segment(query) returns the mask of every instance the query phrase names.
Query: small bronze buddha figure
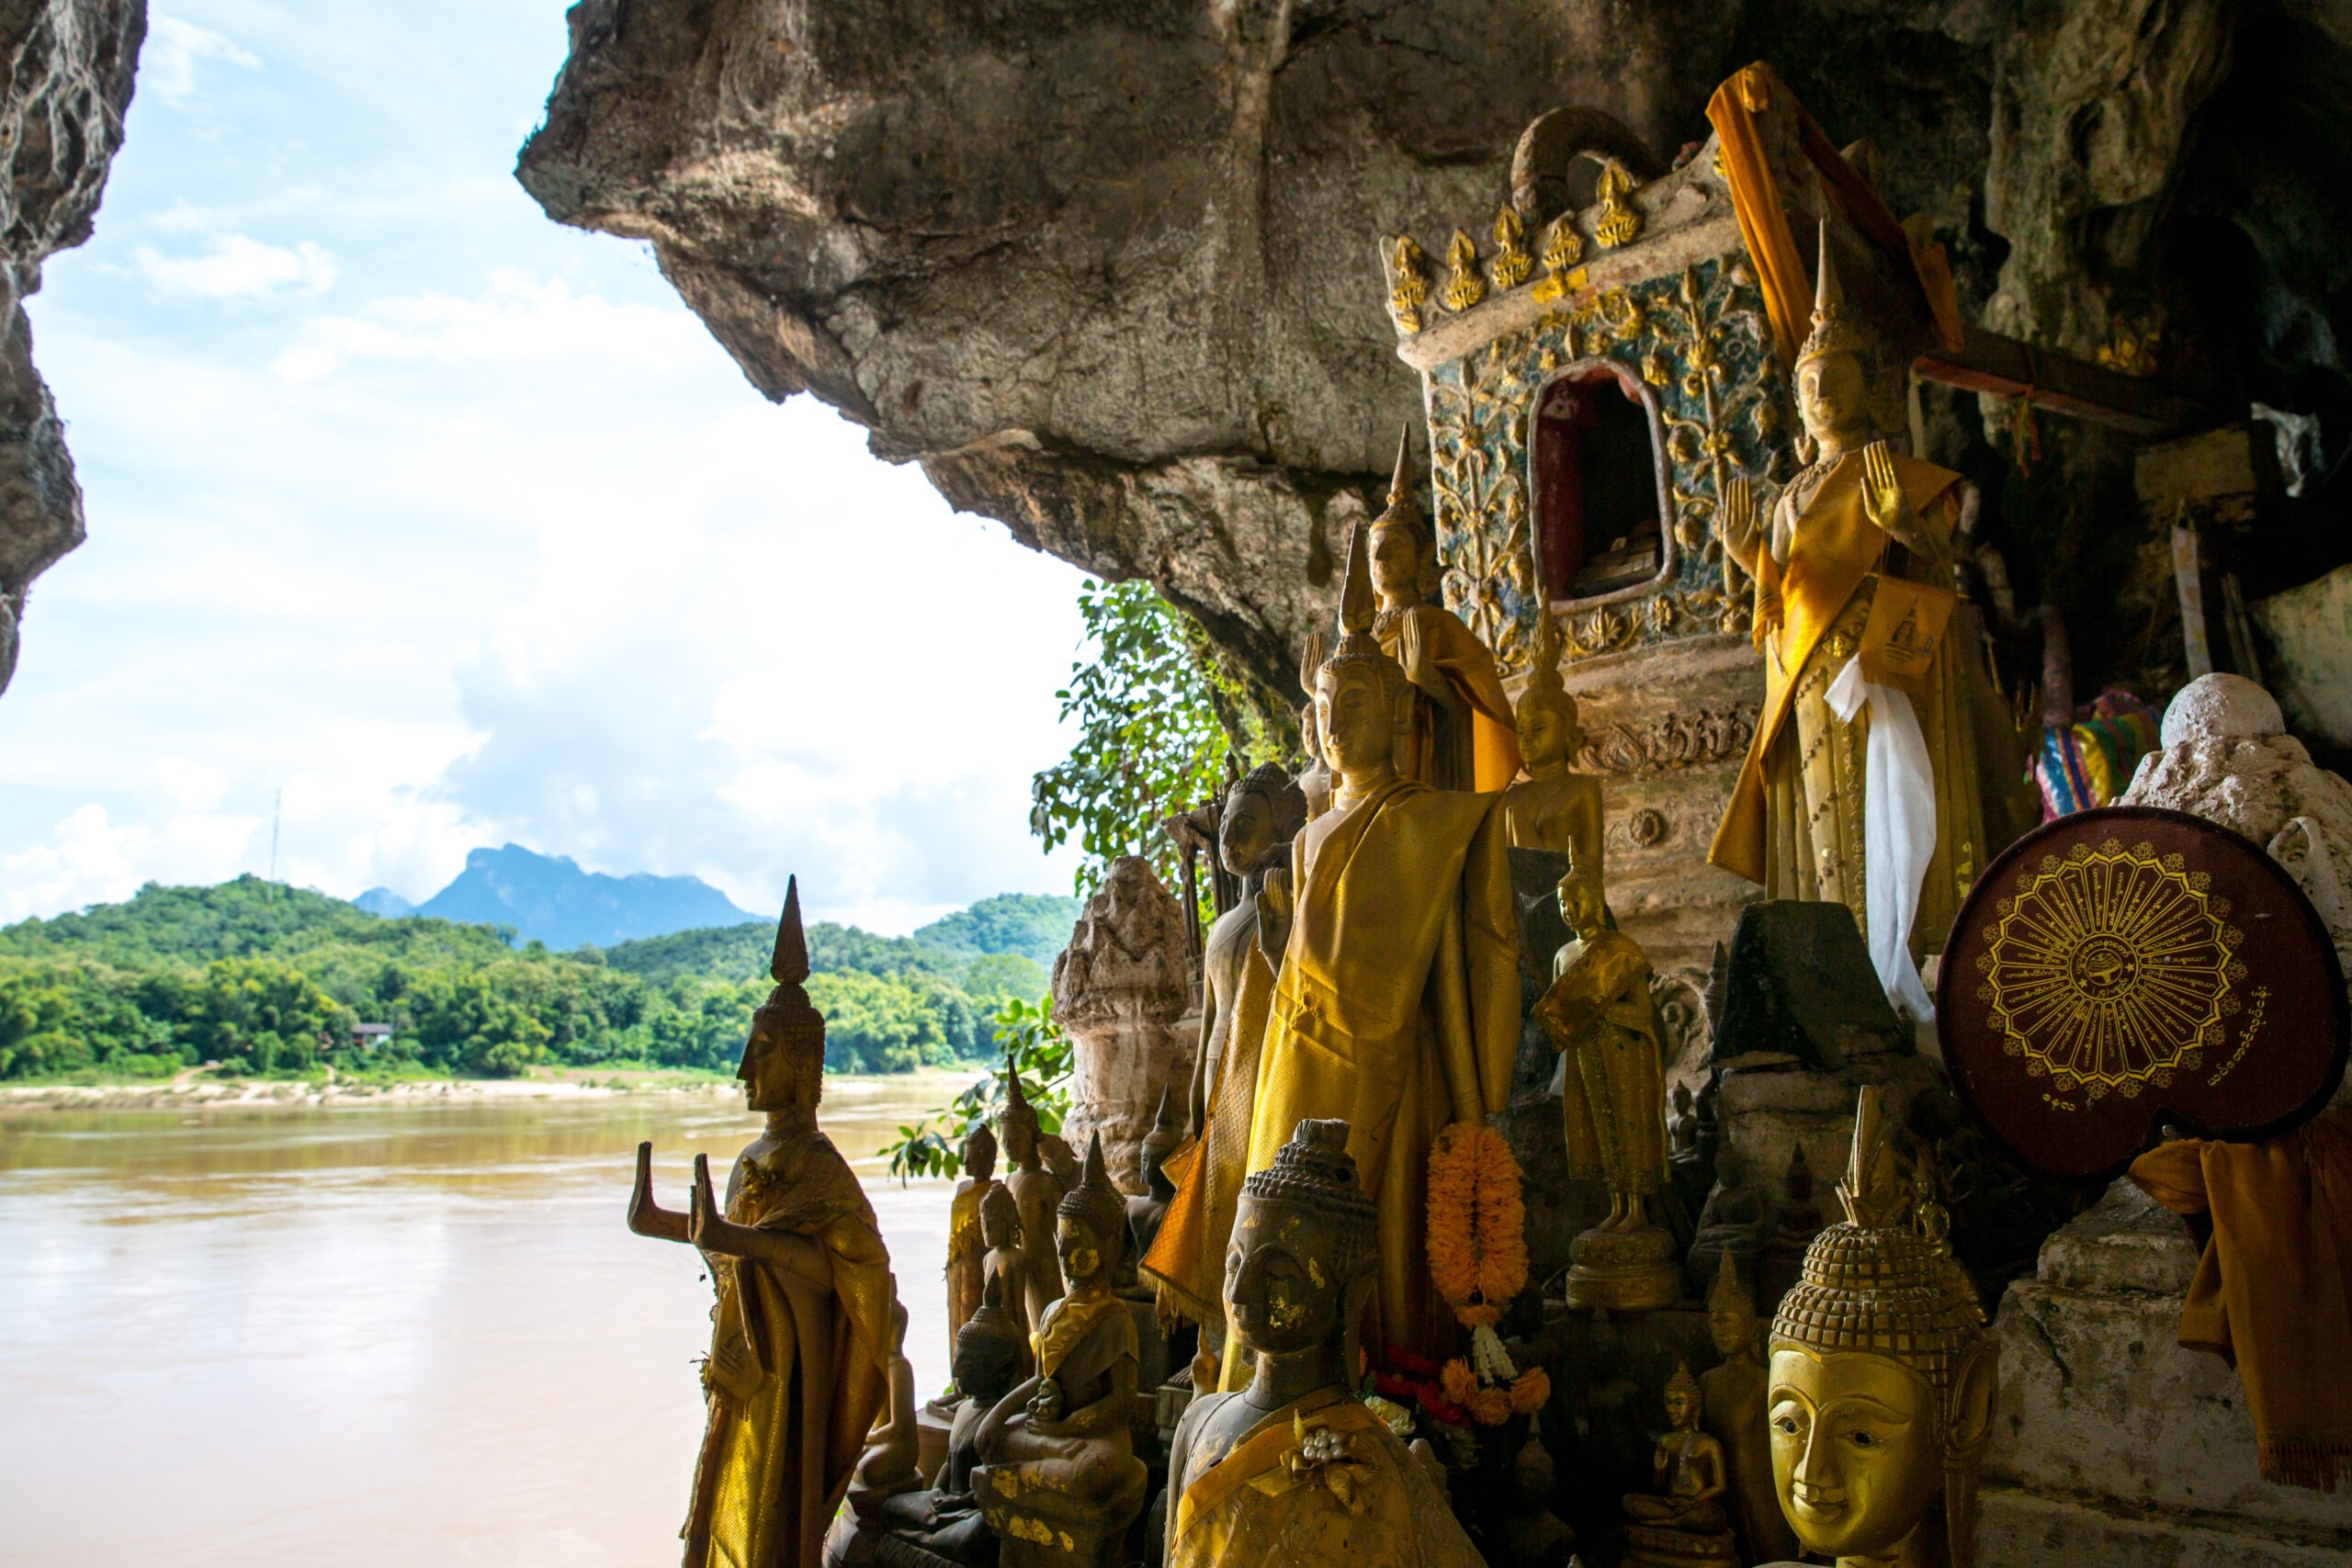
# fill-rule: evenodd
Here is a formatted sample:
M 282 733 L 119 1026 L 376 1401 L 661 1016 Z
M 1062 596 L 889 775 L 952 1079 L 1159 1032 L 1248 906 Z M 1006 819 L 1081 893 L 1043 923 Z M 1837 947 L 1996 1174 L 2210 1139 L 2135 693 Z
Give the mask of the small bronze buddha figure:
M 1837 1190 L 1846 1219 L 1826 1228 L 1807 1251 L 1801 1280 L 1781 1302 L 1770 1334 L 1768 1394 L 1775 1483 L 1783 1511 L 1803 1546 L 1848 1568 L 1973 1568 L 1976 1483 L 1997 1386 L 1997 1345 L 1983 1334 L 1974 1293 L 1956 1266 L 1919 1232 L 1882 1121 L 1877 1089 L 1864 1087 L 1846 1178 Z
M 982 1420 L 1027 1372 L 1030 1354 L 1025 1332 L 1005 1304 L 1001 1282 L 991 1280 L 980 1304 L 956 1336 L 953 1369 L 955 1386 L 963 1392 L 949 1433 L 947 1459 L 927 1492 L 903 1493 L 886 1501 L 880 1513 L 893 1538 L 876 1550 L 877 1561 L 903 1568 L 933 1568 L 941 1563 L 982 1568 L 998 1561 L 997 1540 L 988 1529 L 971 1486 L 971 1472 L 978 1461 L 975 1442 Z
M 1623 1501 L 1630 1520 L 1626 1532 L 1630 1549 L 1623 1562 L 1626 1568 L 1740 1568 L 1740 1559 L 1724 1507 L 1728 1483 L 1722 1445 L 1701 1427 L 1703 1407 L 1702 1390 L 1685 1364 L 1667 1385 L 1664 1403 L 1672 1429 L 1657 1442 L 1653 1458 L 1655 1493 L 1627 1495 Z
M 1729 1507 L 1747 1562 L 1792 1558 L 1797 1552 L 1797 1543 L 1780 1508 L 1773 1478 L 1766 1400 L 1767 1377 L 1756 1306 L 1737 1276 L 1734 1257 L 1725 1253 L 1707 1303 L 1710 1336 L 1724 1362 L 1700 1377 L 1706 1430 L 1721 1443 L 1730 1472 Z
M 1598 778 L 1569 771 L 1584 742 L 1576 701 L 1566 691 L 1560 675 L 1561 645 L 1555 618 L 1547 612 L 1539 614 L 1532 672 L 1514 706 L 1518 746 L 1527 779 L 1509 785 L 1501 805 L 1511 846 L 1566 853 L 1572 869 L 1589 873 L 1604 888 L 1601 787 Z
M 1269 1165 L 1247 1178 L 1228 1248 L 1224 1292 L 1230 1333 L 1255 1359 L 1247 1387 L 1195 1398 L 1178 1425 L 1170 1448 L 1166 1565 L 1171 1568 L 1484 1568 L 1481 1560 L 1422 1464 L 1370 1408 L 1351 1393 L 1357 1323 L 1375 1286 L 1378 1211 L 1361 1187 L 1344 1122 L 1306 1120 Z
M 965 1173 L 951 1200 L 946 1279 L 949 1336 L 956 1334 L 978 1305 L 982 1291 L 984 1243 L 979 1222 L 980 1206 L 988 1190 L 997 1185 L 994 1175 L 998 1151 L 995 1136 L 984 1122 L 975 1125 L 965 1140 L 961 1152 Z
M 971 1482 L 1008 1568 L 1117 1568 L 1126 1561 L 1125 1532 L 1146 1503 L 1147 1468 L 1134 1454 L 1131 1436 L 1138 1382 L 1138 1337 L 1126 1303 L 1110 1288 L 1127 1240 L 1124 1198 L 1104 1169 L 1099 1134 L 1091 1141 L 1081 1180 L 1058 1204 L 1055 1235 L 1067 1292 L 1048 1308 L 1035 1335 L 1036 1371 L 1006 1394 L 984 1418 L 974 1442 L 981 1461 Z
M 1017 1205 L 1023 1246 L 1030 1262 L 1027 1289 L 1033 1300 L 1041 1292 L 1046 1302 L 1062 1294 L 1063 1282 L 1053 1242 L 1056 1209 L 1067 1189 L 1063 1180 L 1045 1166 L 1039 1123 L 1035 1109 L 1028 1102 L 1016 1068 L 1008 1058 L 1005 1072 L 1005 1103 L 999 1119 L 1003 1150 L 1013 1167 L 1005 1181 Z
M 1803 1143 L 1795 1144 L 1783 1175 L 1784 1200 L 1779 1207 L 1774 1233 L 1758 1254 L 1757 1275 L 1762 1307 L 1770 1310 L 1800 1277 L 1804 1255 L 1824 1225 L 1822 1213 L 1813 1200 L 1814 1179 Z
M 1506 1561 L 1516 1568 L 1569 1568 L 1577 1540 L 1576 1531 L 1552 1509 L 1557 1478 L 1555 1463 L 1532 1421 L 1529 1438 L 1512 1462 L 1512 1478 L 1519 1503 L 1517 1510 L 1503 1521 L 1502 1533 Z
M 1042 1283 L 1035 1279 L 1023 1241 L 1016 1201 L 1004 1184 L 997 1183 L 983 1196 L 980 1219 L 984 1247 L 983 1266 L 984 1290 L 997 1288 L 1019 1330 L 1025 1355 L 1027 1345 L 1052 1298 L 1046 1296 Z
M 1725 1254 L 1734 1257 L 1744 1274 L 1751 1274 L 1763 1243 L 1765 1218 L 1760 1194 L 1747 1182 L 1746 1163 L 1735 1146 L 1725 1142 L 1716 1149 L 1714 1164 L 1716 1181 L 1699 1214 L 1695 1238 L 1688 1257 L 1689 1280 L 1695 1290 L 1710 1286 Z

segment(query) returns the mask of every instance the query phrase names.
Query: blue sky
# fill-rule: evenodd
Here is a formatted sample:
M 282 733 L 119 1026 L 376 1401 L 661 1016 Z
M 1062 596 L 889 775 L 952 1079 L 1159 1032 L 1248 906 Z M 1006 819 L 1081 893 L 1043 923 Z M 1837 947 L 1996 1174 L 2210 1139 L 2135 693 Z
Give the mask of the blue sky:
M 560 0 L 176 0 L 153 13 L 127 133 L 90 243 L 53 258 L 29 312 L 84 487 L 90 541 L 34 583 L 16 682 L 0 701 L 0 921 L 125 897 L 146 880 L 208 883 L 267 866 L 273 794 L 284 789 L 280 876 L 347 897 L 379 883 L 420 898 L 456 874 L 469 847 L 514 840 L 605 871 L 700 874 L 749 908 L 772 908 L 794 870 L 813 913 L 893 931 L 999 890 L 1065 891 L 1072 862 L 1042 855 L 1024 831 L 1028 776 L 1066 750 L 1053 697 L 1078 648 L 1077 570 L 1013 544 L 999 524 L 952 513 L 917 471 L 870 458 L 859 431 L 808 399 L 768 404 L 661 280 L 644 248 L 548 221 L 510 175 L 565 49 Z

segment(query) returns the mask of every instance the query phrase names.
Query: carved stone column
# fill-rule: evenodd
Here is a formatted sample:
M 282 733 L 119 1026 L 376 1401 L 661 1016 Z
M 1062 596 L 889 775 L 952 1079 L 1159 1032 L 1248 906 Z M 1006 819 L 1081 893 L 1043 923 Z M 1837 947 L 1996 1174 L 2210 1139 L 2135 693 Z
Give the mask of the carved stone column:
M 1197 1030 L 1183 911 L 1141 856 L 1115 860 L 1102 887 L 1084 910 L 1053 973 L 1054 1019 L 1074 1044 L 1073 1100 L 1062 1134 L 1074 1150 L 1083 1150 L 1092 1134 L 1101 1133 L 1106 1167 L 1125 1191 L 1142 1192 L 1137 1156 L 1164 1084 L 1189 1072 Z M 1189 1011 L 1193 1021 L 1191 1032 L 1181 1027 Z

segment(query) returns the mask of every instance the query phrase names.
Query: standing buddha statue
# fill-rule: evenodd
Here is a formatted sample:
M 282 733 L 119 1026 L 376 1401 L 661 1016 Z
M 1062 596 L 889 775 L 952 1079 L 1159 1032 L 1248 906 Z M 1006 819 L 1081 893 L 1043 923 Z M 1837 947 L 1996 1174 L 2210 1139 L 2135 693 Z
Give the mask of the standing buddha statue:
M 1874 426 L 1871 390 L 1875 348 L 1846 313 L 1824 225 L 1813 327 L 1798 355 L 1794 378 L 1808 464 L 1782 491 L 1766 525 L 1745 479 L 1730 485 L 1717 525 L 1726 551 L 1755 581 L 1754 637 L 1765 656 L 1765 699 L 1745 763 L 1709 854 L 1713 863 L 1763 886 L 1771 898 L 1843 902 L 1854 911 L 1889 998 L 1917 1020 L 1933 1016 L 1917 963 L 1940 943 L 1962 897 L 1990 858 L 2027 827 L 2015 733 L 1995 689 L 1973 609 L 1954 606 L 1953 534 L 1970 488 L 1959 473 L 1892 450 Z M 1933 645 L 1922 672 L 1915 656 Z
M 1235 1341 L 1252 1354 L 1253 1371 L 1246 1388 L 1205 1394 L 1190 1404 L 1170 1444 L 1165 1561 L 1169 1568 L 1484 1568 L 1480 1559 L 1430 1475 L 1368 1405 L 1354 1398 L 1354 1325 L 1374 1286 L 1381 1221 L 1350 1156 L 1351 1130 L 1343 1122 L 1302 1121 L 1270 1165 L 1249 1175 L 1238 1201 L 1222 1292 Z
M 1570 870 L 1589 874 L 1597 886 L 1604 886 L 1601 786 L 1598 778 L 1570 771 L 1570 764 L 1584 743 L 1577 704 L 1560 676 L 1561 644 L 1555 618 L 1547 610 L 1539 614 L 1532 671 L 1514 706 L 1518 748 L 1527 777 L 1506 789 L 1502 807 L 1511 847 L 1566 853 Z
M 949 1335 L 956 1335 L 978 1305 L 982 1291 L 984 1243 L 980 1224 L 980 1207 L 988 1190 L 999 1185 L 993 1177 L 998 1152 L 996 1139 L 985 1122 L 975 1124 L 966 1138 L 960 1154 L 966 1173 L 951 1200 L 946 1280 Z
M 1700 1376 L 1705 1427 L 1723 1448 L 1730 1474 L 1729 1506 L 1747 1562 L 1792 1558 L 1799 1548 L 1780 1506 L 1774 1486 L 1766 1400 L 1767 1379 L 1756 1306 L 1739 1279 L 1734 1256 L 1724 1253 L 1707 1303 L 1710 1337 L 1724 1362 Z
M 1975 1492 L 1997 1387 L 1997 1345 L 1982 1332 L 1976 1295 L 1956 1264 L 1920 1231 L 1886 1135 L 1876 1088 L 1864 1087 L 1845 1179 L 1837 1189 L 1845 1219 L 1826 1228 L 1808 1249 L 1800 1282 L 1780 1302 L 1770 1337 L 1768 1403 L 1775 1486 L 1783 1512 L 1804 1547 L 1847 1568 L 1973 1568 Z
M 1251 1116 L 1280 949 L 1262 941 L 1259 895 L 1269 875 L 1285 875 L 1291 843 L 1306 822 L 1306 803 L 1294 778 L 1272 764 L 1256 767 L 1229 789 L 1218 829 L 1218 850 L 1225 867 L 1240 879 L 1240 897 L 1213 925 L 1204 942 L 1203 1029 L 1188 1100 L 1196 1148 L 1141 1269 L 1179 1313 L 1204 1326 L 1206 1350 L 1216 1354 L 1223 1344 L 1222 1290 L 1226 1245 L 1250 1156 Z
M 1147 1468 L 1134 1454 L 1131 1436 L 1138 1382 L 1138 1336 L 1125 1302 L 1111 1289 L 1127 1239 L 1124 1199 L 1103 1167 L 1099 1133 L 1091 1139 L 1081 1179 L 1058 1204 L 1054 1233 L 1068 1291 L 1048 1310 L 1035 1335 L 1036 1371 L 1002 1398 L 984 1420 L 974 1440 L 982 1464 L 972 1472 L 972 1487 L 999 1541 L 1003 1568 L 1116 1568 L 1125 1561 L 1125 1531 L 1145 1505 Z
M 1001 1182 L 993 1184 L 983 1196 L 980 1218 L 983 1244 L 983 1290 L 999 1289 L 1009 1314 L 1020 1325 L 1022 1344 L 1025 1347 L 1053 1298 L 1036 1278 L 1023 1240 L 1018 1206 L 1009 1189 Z
M 1630 1312 L 1670 1306 L 1681 1293 L 1672 1235 L 1652 1220 L 1646 1205 L 1662 1189 L 1666 1169 L 1662 1037 L 1649 985 L 1651 968 L 1640 946 L 1622 932 L 1606 929 L 1597 868 L 1564 878 L 1559 886 L 1560 911 L 1576 936 L 1555 958 L 1555 979 L 1536 1006 L 1535 1017 L 1562 1057 L 1559 1080 L 1569 1175 L 1605 1182 L 1611 1205 L 1605 1219 L 1574 1239 L 1566 1290 L 1569 1306 Z
M 818 1568 L 826 1534 L 888 1396 L 897 1303 L 887 1254 L 871 1208 L 852 1169 L 817 1124 L 824 1051 L 824 1021 L 802 988 L 809 971 L 795 881 L 789 886 L 770 968 L 775 986 L 753 1016 L 738 1072 L 751 1110 L 766 1113 L 766 1127 L 740 1155 L 727 1180 L 723 1207 L 713 1192 L 707 1157 L 697 1155 L 688 1212 L 663 1211 L 650 1194 L 650 1145 L 640 1144 L 628 1224 L 638 1235 L 694 1245 L 706 1258 L 716 1291 L 712 1348 L 703 1371 L 708 1417 L 684 1536 L 687 1568 L 748 1563 Z
M 1371 524 L 1371 581 L 1380 598 L 1373 632 L 1383 650 L 1400 664 L 1413 689 L 1413 700 L 1400 739 L 1400 769 L 1407 776 L 1439 789 L 1494 791 L 1507 787 L 1521 769 L 1512 710 L 1492 653 L 1453 612 L 1427 599 L 1438 568 L 1434 539 L 1421 513 L 1408 425 L 1402 434 L 1386 507 Z
M 1379 1264 L 1371 1343 L 1440 1360 L 1452 1349 L 1452 1320 L 1430 1278 L 1426 1254 L 1427 1164 L 1439 1133 L 1451 1122 L 1479 1122 L 1506 1104 L 1520 1029 L 1520 982 L 1505 844 L 1493 796 L 1433 788 L 1398 773 L 1395 739 L 1409 726 L 1416 688 L 1372 634 L 1374 608 L 1363 530 L 1350 537 L 1338 647 L 1318 669 L 1315 695 L 1325 750 L 1340 777 L 1333 811 L 1306 826 L 1293 844 L 1291 876 L 1262 892 L 1261 921 L 1287 928 L 1257 1077 L 1248 1169 L 1269 1168 L 1301 1120 L 1341 1119 L 1351 1126 L 1350 1152 L 1379 1209 Z M 1228 1344 L 1226 1386 L 1239 1375 Z
M 1064 1287 L 1054 1243 L 1054 1215 L 1068 1187 L 1061 1178 L 1044 1165 L 1039 1119 L 1028 1101 L 1015 1064 L 1008 1057 L 1005 1069 L 1005 1102 L 999 1118 L 1002 1146 L 1013 1168 L 1004 1182 L 1015 1201 L 1020 1222 L 1021 1242 L 1029 1260 L 1027 1286 L 1033 1300 L 1051 1301 L 1061 1294 Z

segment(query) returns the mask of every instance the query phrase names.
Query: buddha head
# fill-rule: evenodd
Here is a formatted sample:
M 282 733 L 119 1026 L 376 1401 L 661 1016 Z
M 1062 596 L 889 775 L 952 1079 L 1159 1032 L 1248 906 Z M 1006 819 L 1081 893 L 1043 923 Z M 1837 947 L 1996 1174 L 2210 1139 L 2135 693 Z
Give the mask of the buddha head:
M 1678 1371 L 1669 1380 L 1664 1392 L 1663 1404 L 1671 1427 L 1677 1432 L 1689 1432 L 1697 1428 L 1703 1412 L 1703 1399 L 1701 1388 L 1685 1360 L 1678 1364 Z
M 1605 929 L 1604 897 L 1599 877 L 1589 868 L 1574 867 L 1558 883 L 1556 893 L 1560 913 L 1564 920 L 1580 940 L 1590 941 Z
M 1062 1199 L 1057 1210 L 1057 1248 L 1065 1280 L 1071 1290 L 1108 1284 L 1125 1254 L 1127 1235 L 1125 1201 L 1106 1173 L 1099 1132 L 1092 1136 L 1080 1179 Z
M 1329 1347 L 1340 1352 L 1335 1374 L 1345 1382 L 1354 1370 L 1350 1337 L 1369 1300 L 1377 1256 L 1376 1210 L 1363 1190 L 1348 1146 L 1350 1125 L 1344 1120 L 1302 1120 L 1270 1165 L 1246 1178 L 1227 1256 L 1224 1297 L 1229 1328 L 1250 1351 L 1282 1357 Z
M 990 1186 L 981 1199 L 979 1219 L 984 1246 L 990 1250 L 1017 1247 L 1021 1243 L 1021 1229 L 1018 1205 L 1010 1190 L 1000 1183 Z
M 953 1376 L 956 1388 L 986 1410 L 1001 1401 L 1022 1378 L 1024 1363 L 1024 1335 L 1004 1304 L 1002 1278 L 990 1278 L 984 1288 L 981 1303 L 957 1333 L 954 1349 Z
M 1711 1339 L 1718 1354 L 1727 1361 L 1758 1360 L 1757 1339 L 1758 1312 L 1738 1277 L 1735 1253 L 1727 1248 L 1720 1256 L 1717 1275 L 1708 1297 L 1708 1322 Z
M 1035 1111 L 1027 1101 L 1015 1064 L 1008 1057 L 1005 1068 L 1005 1103 L 998 1117 L 1003 1149 L 1015 1170 L 1033 1171 L 1039 1169 L 1039 1122 Z
M 1836 272 L 1826 220 L 1820 226 L 1815 301 L 1811 331 L 1799 351 L 1794 373 L 1795 395 L 1806 438 L 1799 444 L 1800 456 L 1811 462 L 1815 447 L 1836 454 L 1864 445 L 1874 436 L 1867 338 L 1847 315 L 1842 288 Z
M 1780 1303 L 1770 1335 L 1767 1400 L 1776 1490 L 1793 1532 L 1807 1548 L 1852 1564 L 1894 1558 L 1924 1532 L 1923 1546 L 1940 1535 L 1951 1568 L 1972 1568 L 1975 1481 L 1987 1438 L 1996 1382 L 1996 1346 L 1982 1334 L 1974 1298 L 1958 1270 L 1914 1225 L 1909 1199 L 1882 1124 L 1877 1089 L 1864 1087 L 1846 1178 L 1837 1189 L 1846 1219 L 1826 1228 L 1808 1247 L 1799 1282 Z
M 756 1111 L 813 1117 L 820 1098 L 824 1047 L 824 1020 L 810 1002 L 803 987 L 809 971 L 795 878 L 790 879 L 771 960 L 772 991 L 755 1010 L 736 1077 L 746 1085 L 747 1108 Z
M 962 1163 L 967 1175 L 975 1183 L 985 1183 L 992 1179 L 999 1150 L 995 1136 L 983 1121 L 974 1125 L 964 1141 L 961 1151 Z
M 1239 877 L 1261 873 L 1276 863 L 1306 819 L 1306 801 L 1295 778 L 1276 764 L 1262 764 L 1234 783 L 1227 792 L 1218 827 L 1219 856 L 1226 869 Z
M 1434 544 L 1418 501 L 1418 476 L 1412 455 L 1410 424 L 1402 431 L 1394 473 L 1384 511 L 1370 524 L 1370 577 L 1383 607 L 1405 608 L 1423 602 L 1435 560 Z
M 1514 704 L 1514 719 L 1521 758 L 1531 778 L 1549 777 L 1563 773 L 1584 743 L 1577 704 L 1563 683 L 1559 670 L 1561 645 L 1555 619 L 1547 609 L 1538 613 L 1534 656 L 1529 682 Z
M 1038 1154 L 1046 1168 L 1057 1179 L 1065 1191 L 1071 1190 L 1079 1180 L 1080 1174 L 1080 1162 L 1066 1140 L 1056 1134 L 1045 1134 L 1036 1139 Z
M 1380 784 L 1394 772 L 1396 740 L 1408 721 L 1411 686 L 1401 665 L 1383 649 L 1372 630 L 1376 612 L 1367 561 L 1365 530 L 1359 528 L 1351 534 L 1339 620 L 1341 633 L 1337 648 L 1320 665 L 1316 679 L 1317 726 L 1326 761 L 1334 772 L 1365 788 Z
M 1138 1147 L 1138 1163 L 1146 1190 L 1152 1198 L 1163 1202 L 1173 1197 L 1176 1189 L 1166 1174 L 1164 1161 L 1182 1143 L 1182 1133 L 1176 1122 L 1172 1099 L 1173 1086 L 1164 1084 L 1152 1125 Z

